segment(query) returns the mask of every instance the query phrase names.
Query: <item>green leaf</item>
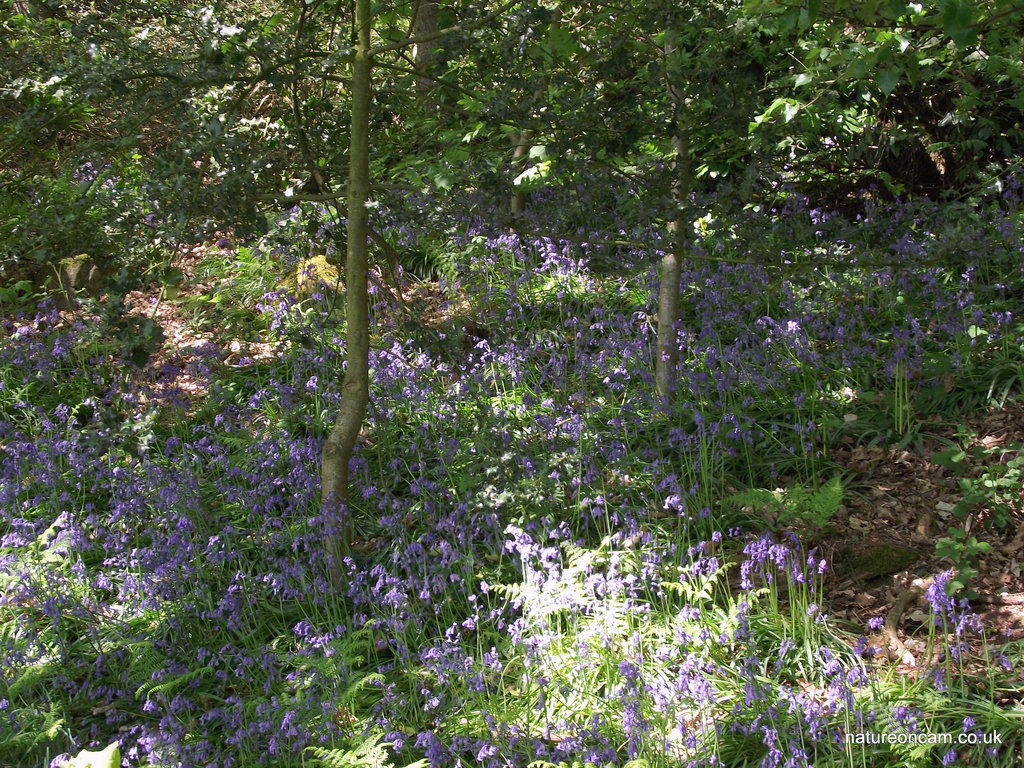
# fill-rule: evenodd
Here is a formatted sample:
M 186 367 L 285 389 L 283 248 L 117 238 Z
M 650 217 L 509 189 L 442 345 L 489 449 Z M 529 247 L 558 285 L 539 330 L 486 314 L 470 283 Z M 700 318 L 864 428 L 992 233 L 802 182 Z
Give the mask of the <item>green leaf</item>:
M 947 0 L 942 3 L 944 32 L 959 47 L 967 47 L 976 40 L 977 34 L 971 23 L 971 11 L 970 4 L 964 0 Z
M 454 165 L 460 165 L 469 161 L 470 157 L 470 152 L 467 148 L 460 146 L 456 146 L 454 147 L 450 147 L 445 153 L 446 160 Z
M 550 173 L 551 167 L 551 161 L 544 161 L 528 168 L 513 180 L 513 185 L 528 191 L 541 186 Z
M 185 279 L 185 274 L 179 267 L 170 267 L 160 275 L 160 281 L 163 286 L 180 286 Z
M 823 4 L 823 0 L 809 0 L 808 3 L 807 15 L 809 24 L 813 24 L 817 19 L 821 12 Z
M 955 448 L 950 448 L 935 453 L 932 457 L 932 462 L 938 465 L 946 468 L 958 473 L 962 473 L 966 471 L 968 464 L 966 453 L 962 450 Z
M 878 77 L 878 85 L 886 96 L 890 95 L 895 88 L 899 81 L 901 73 L 900 69 L 896 67 L 890 67 L 880 71 Z
M 571 54 L 575 48 L 575 42 L 568 30 L 563 27 L 557 27 L 549 30 L 549 44 L 553 52 L 557 55 L 562 55 Z
M 874 23 L 877 19 L 881 4 L 879 0 L 863 0 L 852 5 L 856 10 L 856 17 L 862 21 L 868 24 Z
M 793 30 L 797 25 L 800 19 L 801 14 L 806 14 L 805 9 L 793 9 L 779 16 L 778 23 L 780 33 L 787 34 Z
M 981 554 L 986 554 L 990 552 L 992 548 L 990 543 L 986 542 L 980 542 L 977 538 L 972 536 L 967 542 L 968 548 L 972 553 Z
M 462 139 L 463 142 L 468 143 L 476 139 L 479 135 L 486 127 L 483 122 L 477 122 L 470 131 L 466 132 Z

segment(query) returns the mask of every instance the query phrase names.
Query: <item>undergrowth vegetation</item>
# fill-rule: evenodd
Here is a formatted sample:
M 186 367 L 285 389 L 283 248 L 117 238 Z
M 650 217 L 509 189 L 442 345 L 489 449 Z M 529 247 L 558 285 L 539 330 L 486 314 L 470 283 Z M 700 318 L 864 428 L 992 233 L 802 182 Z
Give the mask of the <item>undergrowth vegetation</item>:
M 868 210 L 855 221 L 803 207 L 800 202 L 702 220 L 683 282 L 680 395 L 676 407 L 662 407 L 651 382 L 657 229 L 630 229 L 631 246 L 587 245 L 621 235 L 582 231 L 565 240 L 498 231 L 470 221 L 427 237 L 399 236 L 417 268 L 440 278 L 427 297 L 403 312 L 378 285 L 369 420 L 352 465 L 357 540 L 343 588 L 329 582 L 318 503 L 319 450 L 339 402 L 345 328 L 332 285 L 297 296 L 285 281 L 332 236 L 329 226 L 304 240 L 316 211 L 286 213 L 264 239 L 219 248 L 207 276 L 230 274 L 204 293 L 174 298 L 195 329 L 217 332 L 205 346 L 156 353 L 140 368 L 96 329 L 95 305 L 73 315 L 45 307 L 5 320 L 0 368 L 0 765 L 30 766 L 117 741 L 127 765 L 178 766 L 646 766 L 854 766 L 1019 765 L 1024 737 L 1024 709 L 996 702 L 1019 683 L 1020 647 L 986 640 L 948 571 L 928 587 L 926 667 L 908 676 L 885 660 L 878 627 L 837 626 L 828 616 L 828 564 L 813 545 L 843 502 L 844 479 L 829 457 L 836 442 L 908 446 L 927 432 L 932 414 L 950 418 L 1014 400 L 1021 389 L 1022 209 L 1017 188 L 965 204 Z M 964 473 L 969 505 L 990 489 L 1001 506 L 992 526 L 1020 524 L 1020 502 L 1000 479 L 1019 480 L 1019 461 L 1000 471 L 991 486 Z M 274 353 L 257 358 L 227 354 L 230 338 L 270 344 Z M 388 231 L 407 234 L 418 211 L 394 207 Z M 951 554 L 979 554 L 953 532 Z M 180 388 L 182 375 L 205 384 L 200 394 Z

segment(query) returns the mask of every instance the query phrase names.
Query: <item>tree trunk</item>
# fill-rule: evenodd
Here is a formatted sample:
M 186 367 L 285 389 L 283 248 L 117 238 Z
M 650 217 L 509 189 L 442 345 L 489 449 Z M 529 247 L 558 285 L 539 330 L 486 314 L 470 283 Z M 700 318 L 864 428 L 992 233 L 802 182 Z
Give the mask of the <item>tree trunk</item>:
M 549 22 L 547 43 L 545 51 L 547 59 L 545 63 L 543 81 L 534 94 L 534 100 L 537 105 L 545 100 L 549 86 L 550 74 L 555 65 L 556 57 L 556 51 L 554 37 L 561 24 L 561 9 L 556 7 L 552 12 Z M 513 170 L 517 175 L 526 169 L 528 162 L 528 155 L 532 147 L 535 136 L 535 131 L 531 129 L 525 129 L 512 135 L 513 150 L 512 163 Z M 510 208 L 513 218 L 517 218 L 525 211 L 528 198 L 528 194 L 520 188 L 515 188 L 510 200 Z
M 339 583 L 343 582 L 343 558 L 351 552 L 353 530 L 349 500 L 349 464 L 367 409 L 369 381 L 368 246 L 368 213 L 366 204 L 369 193 L 369 117 L 372 94 L 371 25 L 370 0 L 355 0 L 355 18 L 357 41 L 351 80 L 352 106 L 347 209 L 346 310 L 347 331 L 346 342 L 347 364 L 339 413 L 323 449 L 321 464 L 321 510 L 326 524 L 325 545 L 331 564 L 332 577 Z
M 431 41 L 416 44 L 414 50 L 414 67 L 416 74 L 415 88 L 418 93 L 424 94 L 432 90 L 434 86 L 433 74 L 435 55 L 434 51 L 439 41 Z M 420 0 L 416 8 L 413 26 L 413 36 L 417 37 L 433 35 L 437 33 L 437 25 L 439 6 L 437 0 Z
M 655 369 L 655 381 L 656 393 L 667 406 L 674 401 L 678 382 L 678 337 L 676 326 L 679 314 L 679 304 L 682 263 L 685 255 L 688 199 L 691 184 L 689 142 L 683 118 L 684 101 L 679 89 L 673 81 L 668 63 L 674 51 L 674 47 L 666 46 L 666 64 L 669 100 L 673 107 L 675 131 L 672 141 L 674 153 L 673 163 L 674 177 L 672 190 L 675 209 L 674 217 L 668 226 L 670 243 L 662 261 L 659 295 Z
M 38 20 L 56 18 L 58 10 L 63 10 L 59 5 L 55 4 L 53 9 L 43 0 L 14 0 L 14 7 L 15 12 L 30 18 Z
M 525 170 L 526 159 L 531 145 L 532 131 L 526 130 L 513 134 L 512 139 L 514 148 L 512 158 L 513 172 L 517 174 Z M 510 209 L 513 217 L 518 217 L 525 211 L 527 198 L 526 192 L 519 188 L 515 188 L 510 201 Z
M 669 247 L 662 259 L 658 308 L 658 321 L 656 351 L 655 377 L 656 393 L 666 405 L 674 401 L 678 379 L 678 335 L 675 325 L 678 319 L 682 263 L 685 244 L 685 224 L 679 208 L 676 218 L 668 225 L 670 240 Z

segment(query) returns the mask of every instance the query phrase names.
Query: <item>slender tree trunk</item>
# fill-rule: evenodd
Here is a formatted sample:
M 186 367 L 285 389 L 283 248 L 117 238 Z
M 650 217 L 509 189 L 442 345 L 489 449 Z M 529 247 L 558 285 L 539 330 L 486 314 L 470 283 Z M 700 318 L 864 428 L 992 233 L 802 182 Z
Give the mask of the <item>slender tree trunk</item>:
M 433 72 L 435 57 L 435 50 L 439 41 L 417 43 L 414 49 L 414 68 L 417 73 L 415 87 L 420 94 L 426 94 L 434 88 Z M 413 37 L 422 37 L 436 34 L 439 6 L 438 0 L 420 0 L 416 8 L 413 25 Z
M 325 547 L 332 562 L 332 575 L 338 583 L 343 581 L 342 559 L 351 551 L 353 531 L 349 499 L 349 463 L 365 416 L 368 400 L 369 378 L 368 249 L 368 214 L 366 204 L 369 193 L 369 117 L 372 94 L 371 27 L 370 0 L 355 0 L 355 18 L 357 41 L 351 81 L 352 105 L 347 211 L 346 310 L 347 332 L 347 364 L 339 413 L 323 449 L 321 465 L 321 505 L 327 528 Z
M 668 93 L 674 114 L 675 133 L 672 139 L 674 159 L 673 199 L 676 213 L 668 226 L 670 240 L 669 247 L 662 260 L 658 310 L 658 322 L 656 346 L 655 375 L 656 392 L 666 405 L 674 401 L 678 382 L 678 337 L 676 325 L 679 315 L 679 305 L 682 264 L 685 255 L 688 199 L 691 186 L 690 155 L 688 138 L 683 117 L 684 102 L 681 94 L 670 73 L 667 73 Z M 671 57 L 674 49 L 666 46 L 666 64 Z
M 534 94 L 534 100 L 538 104 L 545 100 L 549 85 L 550 73 L 555 65 L 556 55 L 554 36 L 561 25 L 561 9 L 557 6 L 553 11 L 549 22 L 546 55 L 547 59 L 542 85 L 537 88 Z M 525 129 L 512 135 L 513 151 L 512 166 L 517 175 L 526 169 L 528 162 L 528 155 L 535 137 L 535 132 L 530 129 Z M 517 218 L 525 211 L 528 198 L 528 194 L 520 188 L 515 188 L 510 200 L 510 208 L 513 218 Z
M 525 162 L 531 146 L 532 131 L 525 130 L 512 135 L 513 147 L 512 164 L 514 173 L 518 173 L 525 169 Z M 513 217 L 517 217 L 525 211 L 527 198 L 526 192 L 519 188 L 514 188 L 510 201 L 510 209 Z
M 326 180 L 318 168 L 317 159 L 311 146 L 301 105 L 302 100 L 299 88 L 301 78 L 300 71 L 301 63 L 297 60 L 293 68 L 294 76 L 291 83 L 291 103 L 297 144 L 305 166 L 305 172 L 309 174 L 309 178 L 302 189 L 317 195 L 329 194 L 331 190 Z M 302 3 L 298 15 L 293 46 L 296 51 L 302 50 L 307 20 L 308 4 Z

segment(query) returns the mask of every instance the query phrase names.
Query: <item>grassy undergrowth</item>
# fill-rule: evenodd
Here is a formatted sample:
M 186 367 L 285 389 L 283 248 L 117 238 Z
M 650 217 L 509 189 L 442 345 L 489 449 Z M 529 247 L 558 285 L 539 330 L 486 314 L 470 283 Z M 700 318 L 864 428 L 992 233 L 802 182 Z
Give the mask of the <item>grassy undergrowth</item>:
M 880 211 L 855 224 L 800 209 L 787 212 L 784 234 L 768 212 L 705 225 L 684 279 L 680 401 L 667 411 L 655 399 L 650 377 L 654 275 L 645 267 L 611 278 L 588 267 L 610 255 L 565 242 L 483 231 L 420 246 L 419 253 L 458 253 L 459 278 L 440 283 L 428 323 L 408 329 L 405 316 L 381 302 L 372 353 L 373 387 L 368 426 L 353 464 L 358 539 L 344 591 L 328 583 L 317 497 L 319 448 L 339 398 L 344 341 L 333 298 L 270 292 L 306 252 L 271 258 L 295 217 L 265 242 L 246 245 L 221 299 L 182 299 L 203 329 L 225 324 L 279 346 L 272 360 L 230 359 L 215 343 L 133 369 L 90 323 L 44 310 L 7 321 L 0 361 L 0 766 L 46 765 L 59 755 L 118 742 L 126 765 L 178 766 L 678 766 L 904 766 L 1020 764 L 1024 709 L 1004 701 L 1019 686 L 1020 648 L 984 646 L 969 607 L 948 594 L 941 575 L 929 591 L 925 667 L 909 676 L 878 660 L 878 636 L 829 620 L 825 563 L 803 532 L 827 525 L 842 499 L 842 480 L 828 458 L 834 440 L 910 446 L 936 412 L 954 418 L 1018 394 L 1022 339 L 1012 300 L 1022 292 L 1021 214 L 1015 199 L 982 202 L 952 223 L 941 209 Z M 183 370 L 207 386 L 199 402 L 174 389 Z M 786 269 L 714 261 L 723 253 Z M 651 264 L 651 252 L 623 254 L 622 264 Z M 1020 519 L 1010 505 L 1003 525 Z

